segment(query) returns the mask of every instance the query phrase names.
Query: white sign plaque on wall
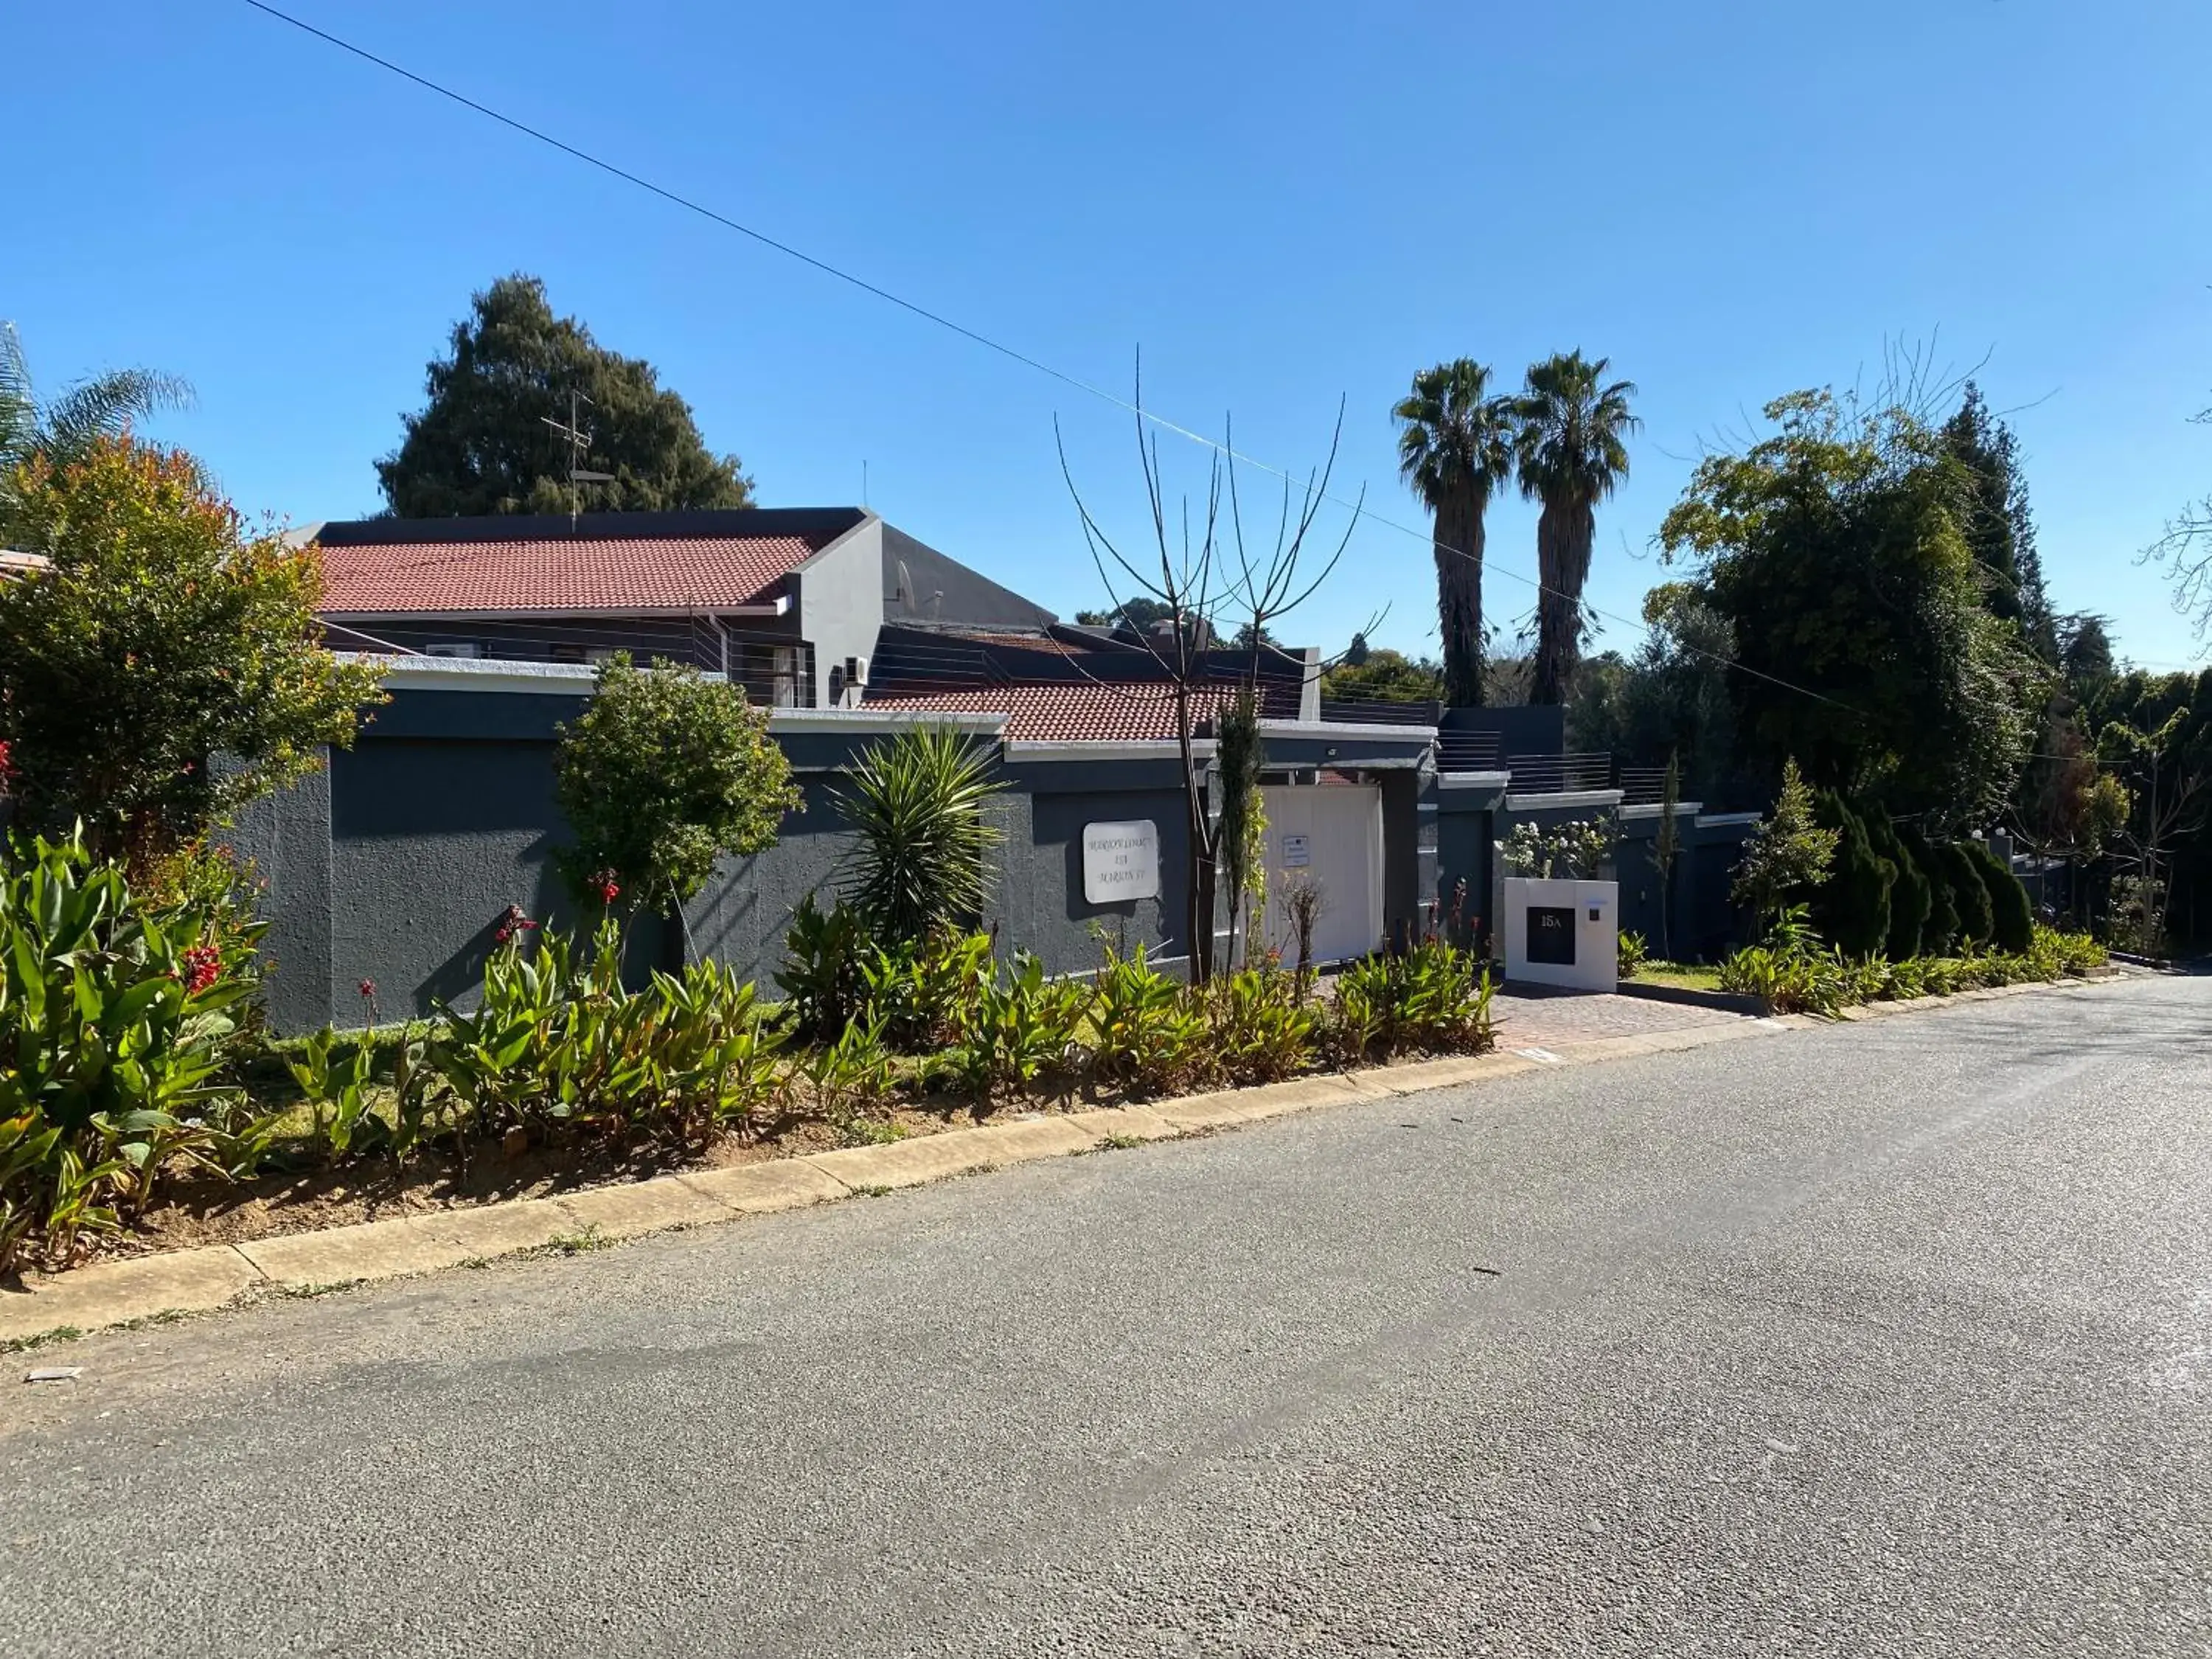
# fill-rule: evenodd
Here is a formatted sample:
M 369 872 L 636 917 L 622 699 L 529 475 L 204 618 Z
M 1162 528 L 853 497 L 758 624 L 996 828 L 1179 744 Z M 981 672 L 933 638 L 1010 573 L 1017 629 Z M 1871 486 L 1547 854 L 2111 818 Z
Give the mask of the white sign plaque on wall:
M 1083 873 L 1085 900 L 1091 903 L 1112 903 L 1158 896 L 1160 890 L 1158 839 L 1155 823 L 1146 820 L 1097 823 L 1085 825 L 1083 833 Z
M 1285 869 L 1310 867 L 1310 849 L 1309 837 L 1303 834 L 1285 834 L 1282 839 L 1282 864 Z

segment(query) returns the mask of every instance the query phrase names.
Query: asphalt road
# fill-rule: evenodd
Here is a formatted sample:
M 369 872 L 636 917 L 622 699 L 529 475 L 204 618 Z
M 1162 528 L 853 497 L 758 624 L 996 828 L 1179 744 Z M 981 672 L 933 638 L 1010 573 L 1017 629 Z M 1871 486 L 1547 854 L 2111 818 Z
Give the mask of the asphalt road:
M 84 1365 L 82 1381 L 0 1393 L 0 1654 L 15 1655 L 1422 1654 L 2149 1656 L 2212 1653 L 2212 981 L 2164 980 L 2030 996 L 1356 1106 L 1210 1139 L 1037 1164 L 866 1202 L 98 1339 L 33 1359 Z

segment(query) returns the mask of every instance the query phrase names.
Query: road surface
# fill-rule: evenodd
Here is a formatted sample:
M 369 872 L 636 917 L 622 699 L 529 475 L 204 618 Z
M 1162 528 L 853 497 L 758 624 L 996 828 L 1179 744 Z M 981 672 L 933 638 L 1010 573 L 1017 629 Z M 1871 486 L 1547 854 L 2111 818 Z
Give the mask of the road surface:
M 1211 1139 L 1060 1160 L 833 1208 L 107 1336 L 13 1361 L 0 1401 L 0 1654 L 28 1655 L 2203 1655 L 2212 1649 L 2212 981 L 2163 979 L 2021 997 L 1335 1109 Z M 16 1383 L 31 1362 L 82 1364 L 76 1384 Z

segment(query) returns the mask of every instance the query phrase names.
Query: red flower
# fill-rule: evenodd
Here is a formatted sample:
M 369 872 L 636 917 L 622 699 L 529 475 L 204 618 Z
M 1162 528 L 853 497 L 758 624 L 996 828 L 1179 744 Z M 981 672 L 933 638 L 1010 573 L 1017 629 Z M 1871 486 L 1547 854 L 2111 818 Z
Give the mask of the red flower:
M 181 957 L 181 973 L 173 973 L 173 976 L 182 980 L 188 995 L 197 996 L 209 988 L 222 975 L 221 951 L 212 945 L 200 945 L 185 949 Z
M 13 773 L 13 769 L 10 758 L 10 744 L 5 740 L 0 740 L 0 789 L 4 789 Z
M 589 878 L 589 884 L 600 898 L 603 905 L 611 905 L 620 895 L 621 888 L 612 870 L 602 870 Z
M 520 905 L 510 903 L 493 936 L 494 944 L 502 945 L 513 940 L 518 933 L 538 930 L 539 924 L 527 916 Z
M 375 982 L 371 978 L 364 978 L 358 982 L 357 989 L 360 995 L 365 999 L 374 999 L 377 992 Z

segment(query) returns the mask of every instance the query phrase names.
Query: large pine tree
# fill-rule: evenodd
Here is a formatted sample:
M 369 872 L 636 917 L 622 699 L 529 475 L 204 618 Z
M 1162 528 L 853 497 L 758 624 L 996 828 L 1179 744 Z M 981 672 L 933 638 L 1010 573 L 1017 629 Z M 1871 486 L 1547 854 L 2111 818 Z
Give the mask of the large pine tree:
M 389 511 L 402 518 L 566 513 L 575 498 L 589 511 L 738 507 L 752 504 L 751 484 L 735 454 L 716 456 L 707 448 L 684 399 L 660 386 L 653 366 L 602 348 L 576 319 L 555 317 L 540 279 L 517 273 L 473 295 L 471 316 L 453 328 L 450 355 L 427 366 L 428 406 L 404 418 L 405 435 L 398 450 L 376 464 Z M 589 483 L 572 499 L 570 445 L 548 422 L 568 422 L 574 392 L 579 424 L 592 434 L 580 469 L 614 475 L 611 482 Z

